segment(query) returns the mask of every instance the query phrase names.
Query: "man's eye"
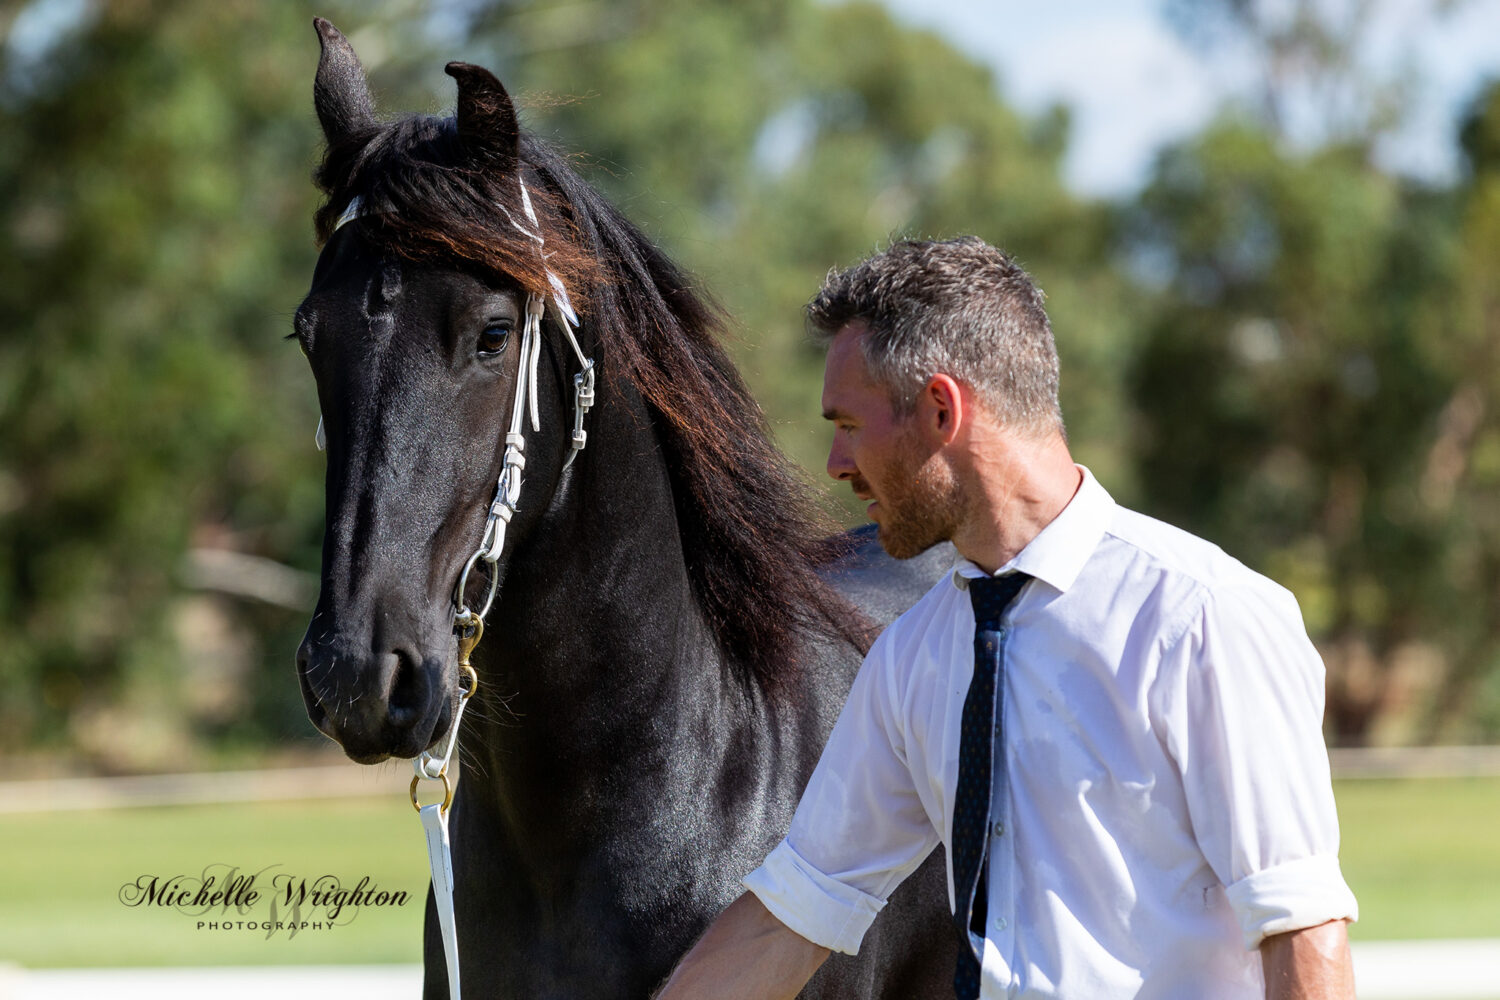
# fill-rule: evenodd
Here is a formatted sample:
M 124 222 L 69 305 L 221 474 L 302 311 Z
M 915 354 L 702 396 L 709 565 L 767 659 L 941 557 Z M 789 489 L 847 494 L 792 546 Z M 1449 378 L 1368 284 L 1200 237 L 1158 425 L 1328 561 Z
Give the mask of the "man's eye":
M 485 329 L 479 337 L 478 350 L 481 355 L 495 355 L 504 351 L 507 344 L 511 329 L 509 324 L 492 324 Z

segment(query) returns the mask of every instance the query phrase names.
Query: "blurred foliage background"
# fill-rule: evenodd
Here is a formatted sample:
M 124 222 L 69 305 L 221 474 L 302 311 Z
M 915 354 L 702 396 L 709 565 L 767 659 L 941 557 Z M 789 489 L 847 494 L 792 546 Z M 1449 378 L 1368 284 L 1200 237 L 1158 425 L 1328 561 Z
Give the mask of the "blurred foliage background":
M 800 309 L 830 266 L 851 263 L 897 236 L 977 234 L 1017 254 L 1046 291 L 1063 361 L 1063 403 L 1076 453 L 1123 502 L 1204 535 L 1295 590 L 1329 668 L 1329 740 L 1342 745 L 1496 741 L 1500 724 L 1500 84 L 1480 90 L 1456 135 L 1466 167 L 1451 185 L 1422 184 L 1381 171 L 1371 149 L 1402 116 L 1401 94 L 1362 86 L 1348 52 L 1358 37 L 1320 18 L 1315 0 L 1291 3 L 1303 16 L 1269 21 L 1253 0 L 1169 4 L 1169 17 L 1198 46 L 1248 40 L 1263 61 L 1263 93 L 1161 153 L 1142 192 L 1113 201 L 1081 199 L 1061 182 L 1068 113 L 1019 114 L 988 70 L 868 1 L 482 0 L 443 3 L 274 0 L 0 0 L 0 606 L 0 753 L 44 755 L 101 771 L 176 770 L 318 745 L 301 707 L 291 659 L 312 602 L 323 508 L 315 394 L 297 350 L 282 340 L 313 267 L 311 168 L 320 138 L 309 95 L 318 49 L 309 17 L 328 15 L 351 36 L 387 112 L 441 111 L 451 103 L 450 57 L 492 66 L 518 97 L 527 124 L 577 156 L 581 169 L 698 276 L 738 319 L 734 349 L 786 450 L 820 479 L 825 438 L 817 408 L 822 358 L 804 335 Z M 1319 142 L 1288 141 L 1285 107 L 1324 91 L 1342 96 Z

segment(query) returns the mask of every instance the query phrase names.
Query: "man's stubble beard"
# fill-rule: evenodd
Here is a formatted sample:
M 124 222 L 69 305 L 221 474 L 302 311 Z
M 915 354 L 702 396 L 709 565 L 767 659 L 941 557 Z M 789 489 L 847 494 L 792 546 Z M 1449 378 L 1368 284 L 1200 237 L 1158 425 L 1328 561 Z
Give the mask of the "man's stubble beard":
M 961 483 L 935 455 L 921 456 L 913 444 L 891 461 L 883 471 L 884 496 L 880 501 L 881 518 L 878 525 L 878 539 L 887 553 L 897 559 L 912 559 L 935 545 L 952 539 L 963 519 L 966 506 L 966 496 Z

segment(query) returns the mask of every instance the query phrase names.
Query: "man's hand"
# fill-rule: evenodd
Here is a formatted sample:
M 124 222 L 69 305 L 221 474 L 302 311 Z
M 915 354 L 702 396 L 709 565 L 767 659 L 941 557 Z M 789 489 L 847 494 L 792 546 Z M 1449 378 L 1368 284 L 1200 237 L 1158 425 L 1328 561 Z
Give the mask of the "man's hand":
M 796 934 L 774 917 L 752 893 L 747 892 L 725 909 L 679 964 L 656 1000 L 791 1000 L 830 955 L 830 951 Z
M 1261 945 L 1267 1000 L 1355 1000 L 1352 960 L 1348 942 L 1346 920 L 1337 920 L 1312 927 L 1267 937 Z

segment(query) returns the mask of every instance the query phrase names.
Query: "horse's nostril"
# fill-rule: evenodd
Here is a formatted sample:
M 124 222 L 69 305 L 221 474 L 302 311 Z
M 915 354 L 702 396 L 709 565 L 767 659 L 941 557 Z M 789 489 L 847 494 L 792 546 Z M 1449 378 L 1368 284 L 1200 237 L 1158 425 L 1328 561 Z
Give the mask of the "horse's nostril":
M 435 659 L 425 662 L 411 649 L 401 647 L 381 653 L 351 654 L 350 649 L 365 645 L 348 642 L 347 638 L 335 637 L 329 640 L 305 642 L 297 654 L 299 681 L 310 720 L 317 729 L 340 744 L 351 758 L 361 763 L 373 763 L 391 756 L 414 757 L 430 744 L 444 707 L 435 695 L 441 685 L 437 679 L 442 663 Z
M 403 651 L 385 654 L 396 661 L 395 672 L 388 699 L 389 720 L 396 725 L 404 727 L 413 724 L 426 713 L 430 694 L 425 672 L 419 659 Z

